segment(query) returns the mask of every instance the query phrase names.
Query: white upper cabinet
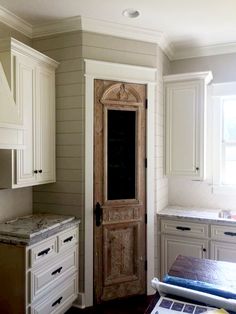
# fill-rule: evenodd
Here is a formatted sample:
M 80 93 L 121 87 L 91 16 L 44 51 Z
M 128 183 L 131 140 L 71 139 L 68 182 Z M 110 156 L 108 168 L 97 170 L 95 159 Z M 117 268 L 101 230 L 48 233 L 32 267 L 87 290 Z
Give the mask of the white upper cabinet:
M 55 182 L 55 70 L 58 63 L 44 55 L 25 45 L 13 39 L 0 41 L 0 57 L 15 99 L 21 113 L 24 124 L 24 139 L 25 149 L 14 151 L 12 150 L 0 151 L 0 171 L 1 173 L 0 182 L 0 188 L 14 188 L 27 186 L 31 186 L 44 183 Z
M 198 72 L 196 73 L 190 73 L 164 76 L 165 94 L 166 118 L 166 174 L 172 176 L 187 176 L 193 179 L 201 180 L 204 179 L 205 173 L 205 165 L 206 125 L 205 121 L 206 117 L 206 100 L 207 84 L 212 80 L 212 76 L 211 72 Z

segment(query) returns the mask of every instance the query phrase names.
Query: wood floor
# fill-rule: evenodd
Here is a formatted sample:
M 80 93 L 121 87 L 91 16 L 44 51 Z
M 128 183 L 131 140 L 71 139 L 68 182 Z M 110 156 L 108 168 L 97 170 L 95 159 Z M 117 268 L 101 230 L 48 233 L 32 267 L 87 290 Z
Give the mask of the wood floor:
M 65 313 L 68 314 L 120 314 L 143 314 L 149 303 L 152 298 L 152 296 L 148 296 L 148 297 L 145 295 L 141 296 L 137 296 L 123 299 L 119 300 L 111 301 L 103 303 L 103 304 L 81 310 L 76 308 L 72 308 Z

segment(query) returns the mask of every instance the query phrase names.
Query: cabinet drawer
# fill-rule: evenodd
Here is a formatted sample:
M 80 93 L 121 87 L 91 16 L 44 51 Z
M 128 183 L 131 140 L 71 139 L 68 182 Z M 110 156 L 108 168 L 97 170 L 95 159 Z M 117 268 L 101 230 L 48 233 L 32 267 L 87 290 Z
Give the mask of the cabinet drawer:
M 46 293 L 46 289 L 50 289 L 49 291 L 58 283 L 66 277 L 73 274 L 78 268 L 78 252 L 77 245 L 69 250 L 62 254 L 58 254 L 57 258 L 49 261 L 51 262 L 44 265 L 41 267 L 37 267 L 35 270 L 34 268 L 29 272 L 30 280 L 31 284 L 30 295 L 31 302 L 40 295 Z
M 235 227 L 231 226 L 225 226 L 215 225 L 211 225 L 211 238 L 215 240 L 220 240 L 228 242 L 228 241 L 232 242 L 236 242 L 236 225 Z
M 68 231 L 64 232 L 59 235 L 58 236 L 58 251 L 60 252 L 69 247 L 72 245 L 76 244 L 78 241 L 78 228 L 76 227 L 72 229 L 71 229 Z
M 162 220 L 161 223 L 161 232 L 171 234 L 179 235 L 183 235 L 185 234 L 194 237 L 203 238 L 208 237 L 208 225 L 206 224 L 194 223 L 182 221 Z
M 41 243 L 39 244 L 41 245 L 36 245 L 29 250 L 30 266 L 31 268 L 32 266 L 40 264 L 40 262 L 44 263 L 45 262 L 51 257 L 57 255 L 57 237 L 54 237 Z
M 55 293 L 51 293 L 47 294 L 45 298 L 43 298 L 39 301 L 36 303 L 31 305 L 30 310 L 30 314 L 47 314 L 52 313 L 50 314 L 59 313 L 64 313 L 65 311 L 77 297 L 78 289 L 77 287 L 78 279 L 77 275 L 73 275 L 75 276 L 69 277 L 64 283 L 57 287 L 57 292 Z

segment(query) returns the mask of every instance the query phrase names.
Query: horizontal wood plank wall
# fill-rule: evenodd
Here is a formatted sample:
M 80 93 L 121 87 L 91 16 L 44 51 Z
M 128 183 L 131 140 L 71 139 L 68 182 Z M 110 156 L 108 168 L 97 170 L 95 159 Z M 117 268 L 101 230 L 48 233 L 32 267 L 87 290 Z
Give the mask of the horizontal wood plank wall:
M 143 66 L 157 67 L 159 75 L 157 93 L 156 116 L 156 195 L 156 203 L 157 209 L 162 209 L 167 203 L 167 182 L 163 177 L 163 124 L 164 114 L 162 97 L 163 95 L 161 80 L 164 62 L 168 65 L 167 59 L 157 47 L 156 44 L 148 43 L 87 32 L 72 32 L 33 40 L 33 47 L 60 62 L 56 75 L 56 95 L 57 121 L 56 125 L 57 139 L 57 183 L 34 188 L 33 199 L 34 207 L 34 211 L 42 211 L 74 215 L 82 219 L 80 237 L 80 291 L 83 291 L 84 226 L 84 107 L 84 70 L 83 59 L 88 58 L 103 61 Z
M 81 32 L 70 32 L 72 33 L 59 34 L 33 40 L 33 47 L 59 62 L 60 64 L 56 72 L 56 183 L 38 186 L 33 189 L 33 208 L 34 212 L 47 212 L 68 215 L 72 215 L 81 218 L 80 230 L 79 269 L 79 290 L 83 292 L 84 272 L 84 209 L 84 77 L 82 53 L 82 36 Z

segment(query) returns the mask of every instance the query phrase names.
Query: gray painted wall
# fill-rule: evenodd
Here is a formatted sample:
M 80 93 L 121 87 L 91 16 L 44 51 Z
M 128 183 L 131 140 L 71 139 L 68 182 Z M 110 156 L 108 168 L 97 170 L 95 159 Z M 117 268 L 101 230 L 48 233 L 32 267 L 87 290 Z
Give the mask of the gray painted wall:
M 161 209 L 167 205 L 167 181 L 163 177 L 163 132 L 164 118 L 162 72 L 169 72 L 169 62 L 160 49 L 154 44 L 86 32 L 72 32 L 69 33 L 46 37 L 33 40 L 33 47 L 60 62 L 60 65 L 56 73 L 56 105 L 57 119 L 56 126 L 57 140 L 56 144 L 57 148 L 57 183 L 34 187 L 33 198 L 33 207 L 35 212 L 40 211 L 51 212 L 74 215 L 81 218 L 80 243 L 80 291 L 83 291 L 84 247 L 84 109 L 86 105 L 84 102 L 84 69 L 83 58 L 142 66 L 158 67 L 157 99 L 156 110 L 156 188 L 157 194 L 155 199 L 157 208 Z
M 193 58 L 178 60 L 171 62 L 171 72 L 172 74 L 192 72 L 207 71 L 212 71 L 213 75 L 213 83 L 227 82 L 232 81 L 236 81 L 236 53 L 228 54 L 212 56 Z
M 178 177 L 169 179 L 169 205 L 175 205 L 208 208 L 219 208 L 236 210 L 236 195 L 214 194 L 212 188 L 212 168 L 211 170 L 212 162 L 211 156 L 212 144 L 212 107 L 210 103 L 206 105 L 208 110 L 207 125 L 207 181 L 192 181 L 188 179 Z M 193 58 L 175 61 L 171 62 L 171 74 L 204 71 L 212 70 L 213 76 L 213 83 L 221 83 L 225 82 L 236 81 L 236 53 L 232 54 L 228 54 L 208 57 Z

